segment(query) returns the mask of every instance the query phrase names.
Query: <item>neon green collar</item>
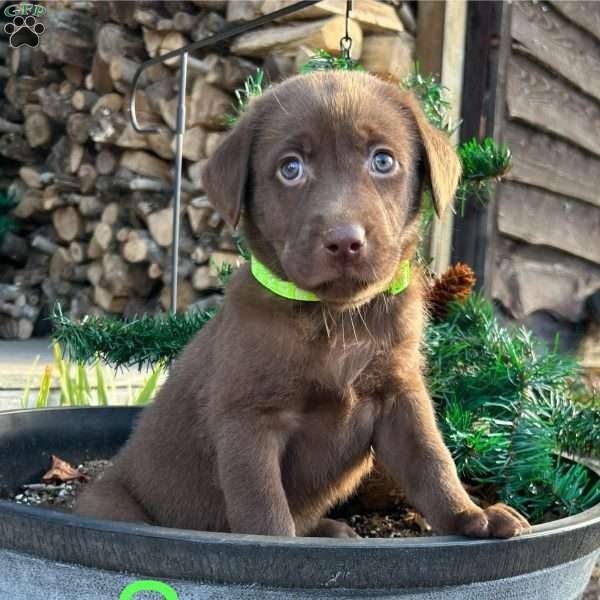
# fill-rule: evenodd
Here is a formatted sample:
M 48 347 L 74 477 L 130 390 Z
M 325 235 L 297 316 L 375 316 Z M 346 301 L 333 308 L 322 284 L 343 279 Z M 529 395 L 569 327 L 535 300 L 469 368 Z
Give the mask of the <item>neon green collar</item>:
M 251 257 L 251 272 L 257 281 L 276 295 L 292 300 L 314 302 L 319 302 L 320 298 L 312 292 L 299 288 L 292 282 L 283 280 L 278 277 L 253 255 Z M 387 293 L 394 295 L 399 294 L 407 288 L 410 282 L 411 274 L 410 260 L 403 260 L 400 264 L 395 278 L 387 289 Z

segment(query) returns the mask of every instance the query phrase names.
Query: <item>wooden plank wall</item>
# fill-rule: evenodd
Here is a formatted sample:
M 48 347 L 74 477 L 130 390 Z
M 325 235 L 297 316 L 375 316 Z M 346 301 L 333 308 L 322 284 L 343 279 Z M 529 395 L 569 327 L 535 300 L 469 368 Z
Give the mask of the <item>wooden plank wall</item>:
M 505 103 L 497 130 L 513 152 L 513 167 L 504 183 L 498 186 L 492 235 L 494 239 L 491 272 L 485 273 L 489 291 L 516 320 L 527 321 L 536 311 L 543 311 L 574 329 L 576 324 L 588 318 L 586 302 L 592 294 L 600 290 L 600 2 L 564 1 L 551 2 L 516 1 L 511 4 L 508 20 L 511 47 L 500 78 L 506 83 L 499 90 Z

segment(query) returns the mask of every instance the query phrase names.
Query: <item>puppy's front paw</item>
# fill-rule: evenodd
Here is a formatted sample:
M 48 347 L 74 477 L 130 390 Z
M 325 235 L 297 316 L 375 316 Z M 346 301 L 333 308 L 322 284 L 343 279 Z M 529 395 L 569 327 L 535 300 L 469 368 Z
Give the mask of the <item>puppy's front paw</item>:
M 527 520 L 517 511 L 511 507 L 501 503 L 497 503 L 485 509 L 480 509 L 466 512 L 461 514 L 457 520 L 457 533 L 471 537 L 482 538 L 508 538 L 517 536 L 528 531 L 531 527 Z

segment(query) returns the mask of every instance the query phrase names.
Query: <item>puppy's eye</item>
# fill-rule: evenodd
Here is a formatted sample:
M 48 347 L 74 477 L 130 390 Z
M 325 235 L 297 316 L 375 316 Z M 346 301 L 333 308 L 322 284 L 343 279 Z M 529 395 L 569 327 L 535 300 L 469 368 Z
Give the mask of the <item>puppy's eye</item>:
M 393 156 L 389 152 L 383 151 L 377 151 L 373 156 L 371 163 L 371 170 L 378 174 L 388 174 L 392 172 L 396 166 L 396 162 Z
M 279 169 L 279 173 L 284 180 L 288 182 L 293 182 L 299 180 L 303 175 L 304 169 L 303 164 L 301 159 L 297 157 L 289 157 L 282 163 Z

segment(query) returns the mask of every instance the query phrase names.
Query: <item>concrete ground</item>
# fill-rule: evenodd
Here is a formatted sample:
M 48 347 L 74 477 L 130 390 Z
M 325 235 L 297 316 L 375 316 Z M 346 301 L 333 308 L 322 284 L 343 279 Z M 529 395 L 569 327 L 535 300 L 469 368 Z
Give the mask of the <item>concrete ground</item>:
M 54 356 L 49 338 L 34 338 L 24 341 L 0 340 L 0 411 L 20 408 L 25 388 L 29 386 L 29 405 L 34 405 L 38 395 L 41 380 L 47 365 L 54 365 Z M 129 400 L 130 390 L 134 392 L 142 386 L 149 373 L 135 370 L 121 370 L 117 375 L 113 375 L 113 371 L 105 366 L 103 370 L 109 389 L 109 403 L 114 404 L 124 404 Z M 53 373 L 49 405 L 57 405 L 59 401 L 60 389 L 55 367 Z M 87 373 L 92 391 L 92 398 L 95 399 L 96 376 L 94 368 L 88 368 Z

